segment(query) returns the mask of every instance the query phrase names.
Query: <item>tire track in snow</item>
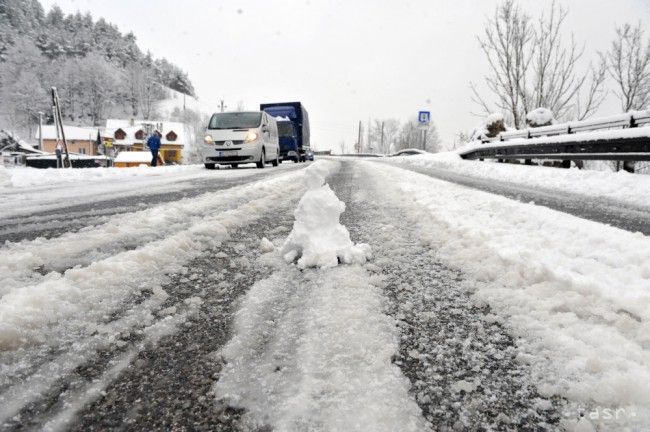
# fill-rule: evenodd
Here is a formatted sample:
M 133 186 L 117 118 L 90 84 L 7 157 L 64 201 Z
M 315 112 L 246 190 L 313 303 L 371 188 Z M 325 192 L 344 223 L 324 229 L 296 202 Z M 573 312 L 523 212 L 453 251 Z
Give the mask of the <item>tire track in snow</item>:
M 459 174 L 452 171 L 438 168 L 428 168 L 411 166 L 401 163 L 388 163 L 386 164 L 429 176 L 441 180 L 503 196 L 525 203 L 533 202 L 537 205 L 543 206 L 579 217 L 633 232 L 640 232 L 646 235 L 650 235 L 650 214 L 647 209 L 635 207 L 629 204 L 605 198 L 596 199 L 569 192 L 560 193 L 556 191 L 530 187 L 509 182 L 481 179 Z
M 123 251 L 133 250 L 142 245 L 171 235 L 188 227 L 205 213 L 211 214 L 228 210 L 261 197 L 269 191 L 259 187 L 265 180 L 259 180 L 245 183 L 225 190 L 206 192 L 193 198 L 186 198 L 175 202 L 161 204 L 156 207 L 120 215 L 120 222 L 108 222 L 76 232 L 70 232 L 55 238 L 26 241 L 16 244 L 7 244 L 4 248 L 0 248 L 0 271 L 1 277 L 0 295 L 4 295 L 14 287 L 35 284 L 47 278 L 49 273 L 53 272 L 62 274 L 69 269 L 78 266 L 85 266 Z
M 558 426 L 561 400 L 544 398 L 537 393 L 534 381 L 526 367 L 520 362 L 514 339 L 488 308 L 470 301 L 471 281 L 464 281 L 462 274 L 441 264 L 426 240 L 420 237 L 416 228 L 421 221 L 413 220 L 399 208 L 386 200 L 385 196 L 353 162 L 344 162 L 341 173 L 331 185 L 348 207 L 341 220 L 349 228 L 354 240 L 371 244 L 375 258 L 375 282 L 383 287 L 389 301 L 388 312 L 398 321 L 401 336 L 400 351 L 394 360 L 411 382 L 411 390 L 428 421 L 436 430 L 555 430 Z
M 21 423 L 7 423 L 7 430 L 14 430 L 27 426 L 40 429 L 46 425 L 55 430 L 157 430 L 178 427 L 194 430 L 214 430 L 219 421 L 230 424 L 236 421 L 237 413 L 217 413 L 211 396 L 212 374 L 218 371 L 219 363 L 215 351 L 227 340 L 229 324 L 234 302 L 254 281 L 266 276 L 265 269 L 255 269 L 250 264 L 258 254 L 259 235 L 268 234 L 264 228 L 275 219 L 275 215 L 266 215 L 232 234 L 231 239 L 209 250 L 188 264 L 162 288 L 168 296 L 159 307 L 153 327 L 171 319 L 177 320 L 160 338 L 148 341 L 145 333 L 147 328 L 134 327 L 117 334 L 111 343 L 74 370 L 70 375 L 62 378 L 36 403 L 20 413 Z M 203 302 L 190 313 L 184 312 L 186 300 L 200 298 Z M 233 417 L 230 422 L 222 420 L 229 416 Z
M 158 187 L 152 191 L 137 189 L 129 192 L 130 196 L 118 196 L 96 197 L 83 204 L 73 203 L 68 205 L 64 203 L 51 210 L 32 212 L 28 215 L 4 218 L 0 224 L 0 244 L 7 242 L 18 242 L 26 240 L 31 240 L 41 237 L 52 238 L 74 230 L 78 230 L 102 223 L 110 222 L 115 216 L 186 198 L 192 198 L 205 193 L 228 189 L 300 169 L 303 167 L 299 165 L 279 170 L 252 171 L 241 176 L 235 177 L 186 179 L 179 183 L 170 184 L 166 191 Z
M 284 235 L 289 229 L 289 221 L 283 216 L 293 208 L 294 201 L 289 208 L 277 208 L 275 212 L 262 216 L 256 223 L 246 227 L 231 236 L 231 240 L 203 255 L 187 266 L 189 270 L 184 282 L 165 287 L 170 296 L 178 299 L 197 294 L 204 300 L 196 314 L 189 316 L 181 331 L 162 339 L 157 345 L 147 347 L 139 352 L 129 368 L 113 382 L 106 386 L 99 397 L 80 411 L 70 430 L 87 431 L 120 428 L 124 430 L 187 430 L 232 431 L 240 428 L 241 411 L 229 409 L 217 409 L 212 390 L 213 381 L 222 367 L 218 351 L 230 336 L 231 319 L 236 309 L 238 299 L 255 282 L 266 277 L 270 271 L 267 267 L 256 263 L 261 237 Z
M 252 203 L 244 204 L 240 210 L 240 214 L 231 211 L 223 213 L 227 216 L 228 225 L 231 229 L 235 229 L 241 226 L 245 226 L 263 215 L 265 211 L 260 211 L 266 206 L 273 204 L 277 206 L 288 200 L 297 199 L 300 194 L 300 184 L 294 179 L 295 175 L 289 175 L 289 177 L 265 184 L 263 189 L 267 190 L 267 194 L 263 198 L 259 198 Z M 12 416 L 11 411 L 20 406 L 14 404 L 27 404 L 40 398 L 39 390 L 43 390 L 51 385 L 60 378 L 64 378 L 61 384 L 61 391 L 63 391 L 69 383 L 65 381 L 65 377 L 79 364 L 87 360 L 84 356 L 75 357 L 74 349 L 68 353 L 64 351 L 70 347 L 65 348 L 59 347 L 63 349 L 63 354 L 57 359 L 65 363 L 59 364 L 55 361 L 52 365 L 51 369 L 47 375 L 43 377 L 46 387 L 36 385 L 31 388 L 23 386 L 21 391 L 21 386 L 18 382 L 1 395 L 0 398 L 7 398 L 11 399 L 12 406 L 4 405 L 2 411 L 4 420 L 8 420 L 8 417 Z M 138 325 L 131 320 L 127 319 L 125 328 L 112 330 L 110 325 L 106 325 L 108 333 L 113 332 L 117 338 L 115 341 L 110 338 L 106 339 L 110 335 L 100 332 L 98 337 L 105 345 L 116 342 L 121 346 L 124 341 L 119 341 L 121 334 L 128 338 L 130 335 L 130 329 L 138 330 Z M 212 219 L 217 225 L 217 229 L 220 226 L 218 222 L 220 213 L 212 214 L 200 223 L 189 230 L 200 236 L 205 234 L 209 235 L 214 231 L 209 228 Z M 161 278 L 155 277 L 150 279 L 147 288 L 139 289 L 135 290 L 136 294 L 153 288 L 154 294 L 156 293 L 156 283 L 166 282 L 165 277 Z M 6 359 L 10 359 L 15 354 L 13 360 L 19 363 L 17 368 L 21 368 L 26 360 L 23 355 L 18 351 L 4 353 Z M 91 344 L 87 344 L 76 342 L 74 346 L 80 345 L 81 350 L 86 349 L 93 351 L 102 347 Z M 19 417 L 11 421 L 15 421 L 14 426 L 19 426 L 23 417 Z M 289 196 L 285 196 L 295 189 L 295 198 Z M 177 269 L 173 266 L 167 270 L 173 274 Z M 20 373 L 13 377 L 19 381 L 22 380 Z M 74 331 L 72 335 L 66 333 L 66 338 L 74 338 Z M 51 342 L 61 343 L 61 341 L 54 338 Z M 156 309 L 155 305 L 151 305 L 152 313 Z M 3 360 L 4 365 L 14 366 Z M 134 312 L 137 314 L 138 310 L 136 305 Z M 145 326 L 148 322 L 145 318 L 144 322 Z M 54 397 L 58 394 L 55 390 Z M 36 383 L 38 383 L 39 377 L 37 377 Z M 285 186 L 279 187 L 286 182 Z M 43 371 L 48 371 L 47 367 Z M 28 406 L 27 411 L 31 409 Z M 70 329 L 74 330 L 74 326 Z

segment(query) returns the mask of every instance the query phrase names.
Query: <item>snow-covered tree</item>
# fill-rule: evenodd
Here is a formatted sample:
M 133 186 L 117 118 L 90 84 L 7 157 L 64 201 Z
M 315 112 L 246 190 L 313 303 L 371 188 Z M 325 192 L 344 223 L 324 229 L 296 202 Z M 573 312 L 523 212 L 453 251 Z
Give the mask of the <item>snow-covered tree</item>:
M 47 89 L 55 85 L 59 90 L 64 118 L 74 123 L 101 123 L 110 111 L 115 114 L 150 118 L 155 114 L 153 108 L 156 102 L 166 97 L 165 87 L 169 87 L 188 94 L 193 94 L 194 89 L 186 73 L 165 59 L 155 60 L 150 53 L 141 52 L 132 33 L 122 34 L 116 26 L 101 18 L 94 22 L 91 15 L 78 13 L 67 15 L 56 5 L 45 14 L 38 0 L 0 0 L 0 96 L 3 102 L 22 100 L 15 106 L 3 106 L 3 112 L 12 111 L 10 116 L 5 116 L 6 126 L 19 129 L 37 121 L 23 100 L 28 94 L 25 79 L 16 80 L 22 70 L 31 71 L 29 77 L 33 85 L 31 95 L 35 98 L 32 105 L 45 107 L 46 112 L 50 103 Z
M 375 151 L 380 153 L 387 154 L 396 148 L 396 143 L 401 126 L 399 120 L 393 119 L 386 119 L 382 120 L 374 120 L 370 128 L 370 147 Z
M 623 26 L 616 28 L 616 37 L 612 42 L 611 46 L 606 55 L 608 70 L 610 75 L 616 83 L 616 92 L 624 112 L 646 108 L 650 100 L 650 41 L 646 40 L 641 23 L 634 27 L 629 24 L 624 24 Z
M 483 36 L 478 38 L 482 50 L 487 58 L 490 68 L 490 74 L 485 77 L 485 82 L 488 88 L 495 98 L 495 105 L 498 111 L 508 112 L 515 127 L 519 127 L 526 112 L 526 104 L 525 100 L 527 81 L 532 60 L 531 52 L 535 36 L 530 16 L 522 12 L 515 0 L 506 0 L 496 8 L 494 15 L 486 22 Z M 473 100 L 480 105 L 486 113 L 495 112 L 494 108 L 480 93 L 477 87 L 471 84 L 474 95 Z
M 3 110 L 8 116 L 12 127 L 20 132 L 31 134 L 33 126 L 37 123 L 39 111 L 48 112 L 48 94 L 42 85 L 45 62 L 38 49 L 29 40 L 20 39 L 7 52 L 6 61 L 1 64 L 0 71 L 0 98 L 3 102 Z
M 572 34 L 568 42 L 564 42 L 563 27 L 569 11 L 553 1 L 547 14 L 543 14 L 538 20 L 532 47 L 532 78 L 530 95 L 527 88 L 522 88 L 522 95 L 527 113 L 539 107 L 546 107 L 557 117 L 563 119 L 573 118 L 582 119 L 593 113 L 603 101 L 605 95 L 603 89 L 606 67 L 602 60 L 596 67 L 590 66 L 586 73 L 580 73 L 577 66 L 584 54 L 584 47 L 579 47 Z M 586 89 L 586 93 L 582 99 L 582 89 Z
M 84 91 L 82 97 L 82 102 L 87 109 L 88 116 L 94 125 L 100 125 L 102 120 L 106 118 L 107 111 L 110 107 L 115 105 L 120 94 L 120 81 L 117 79 L 118 73 L 114 67 L 98 54 L 91 54 L 80 61 L 79 68 L 79 74 Z
M 591 65 L 583 72 L 578 69 L 584 53 L 584 48 L 579 47 L 572 35 L 569 42 L 564 41 L 564 25 L 568 11 L 553 1 L 547 13 L 541 15 L 536 22 L 520 8 L 516 0 L 506 0 L 497 7 L 494 15 L 486 23 L 484 34 L 479 37 L 480 45 L 489 63 L 490 72 L 485 78 L 486 85 L 493 97 L 492 103 L 481 92 L 477 86 L 472 83 L 473 99 L 486 113 L 497 111 L 507 113 L 515 128 L 524 127 L 527 113 L 541 106 L 547 107 L 560 119 L 583 119 L 596 111 L 604 99 L 605 64 L 601 61 L 595 65 Z
M 416 117 L 405 122 L 401 127 L 395 150 L 411 148 L 423 149 L 429 152 L 439 152 L 441 148 L 440 139 L 434 122 L 430 122 L 430 123 L 426 130 L 426 142 L 422 142 L 425 140 L 425 134 Z

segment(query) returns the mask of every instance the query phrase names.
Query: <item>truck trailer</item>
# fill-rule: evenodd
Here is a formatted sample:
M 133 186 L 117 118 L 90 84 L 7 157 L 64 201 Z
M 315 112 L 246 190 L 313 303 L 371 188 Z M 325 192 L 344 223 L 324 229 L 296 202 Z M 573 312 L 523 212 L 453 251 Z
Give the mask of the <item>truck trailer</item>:
M 276 118 L 278 126 L 280 149 L 280 158 L 283 160 L 292 160 L 295 162 L 304 162 L 306 159 L 306 153 L 310 148 L 310 132 L 308 112 L 300 102 L 284 102 L 280 103 L 268 103 L 259 105 L 261 110 Z

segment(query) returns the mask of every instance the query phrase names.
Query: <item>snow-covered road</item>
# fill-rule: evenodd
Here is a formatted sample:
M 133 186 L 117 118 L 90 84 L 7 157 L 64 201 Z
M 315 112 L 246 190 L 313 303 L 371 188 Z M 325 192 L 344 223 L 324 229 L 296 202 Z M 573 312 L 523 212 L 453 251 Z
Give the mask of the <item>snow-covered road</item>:
M 282 165 L 280 169 L 207 171 L 193 166 L 163 170 L 46 172 L 39 179 L 26 172 L 0 173 L 0 236 L 7 241 L 0 249 L 0 429 L 5 430 L 206 430 L 349 431 L 492 430 L 584 430 L 647 429 L 650 424 L 650 241 L 645 231 L 635 233 L 541 206 L 454 184 L 385 163 L 331 159 L 309 165 Z M 341 222 L 311 239 L 294 225 L 294 210 L 305 226 L 322 226 L 339 211 L 334 195 L 312 183 L 323 176 L 346 207 Z M 327 235 L 348 235 L 358 245 L 338 252 L 338 260 L 357 264 L 333 265 L 317 244 L 338 244 Z M 642 194 L 627 177 L 633 200 L 628 205 L 642 212 L 633 219 L 644 221 Z M 295 253 L 314 254 L 306 263 L 321 263 L 322 267 L 294 264 Z M 567 192 L 586 199 L 595 193 L 575 187 Z M 521 179 L 521 187 L 535 193 L 534 181 Z M 433 168 L 401 160 L 411 168 Z M 606 198 L 616 200 L 614 187 Z
M 504 196 L 526 203 L 532 203 L 626 230 L 650 235 L 650 200 L 647 196 L 650 192 L 650 176 L 632 175 L 626 172 L 612 173 L 594 171 L 562 170 L 555 168 L 472 161 L 463 161 L 456 155 L 440 154 L 415 157 L 389 158 L 388 162 L 404 168 L 442 180 Z

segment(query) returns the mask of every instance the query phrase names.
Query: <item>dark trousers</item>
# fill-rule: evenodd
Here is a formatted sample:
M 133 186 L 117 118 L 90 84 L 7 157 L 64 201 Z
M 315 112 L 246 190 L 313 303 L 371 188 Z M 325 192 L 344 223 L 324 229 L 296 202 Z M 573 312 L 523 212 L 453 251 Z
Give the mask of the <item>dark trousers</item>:
M 151 149 L 152 157 L 152 159 L 151 166 L 156 167 L 158 163 L 158 159 L 159 149 Z

